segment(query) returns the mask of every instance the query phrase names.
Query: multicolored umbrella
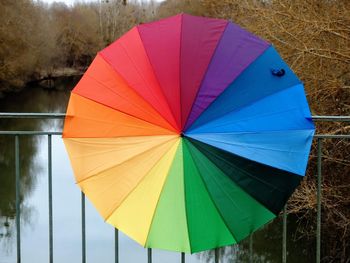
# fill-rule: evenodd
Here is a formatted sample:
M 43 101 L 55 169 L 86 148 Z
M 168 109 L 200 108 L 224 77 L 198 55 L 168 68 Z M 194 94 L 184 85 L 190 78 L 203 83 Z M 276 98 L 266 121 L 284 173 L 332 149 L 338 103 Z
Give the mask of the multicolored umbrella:
M 65 121 L 63 136 L 78 185 L 107 222 L 119 229 L 144 246 L 191 253 L 237 243 L 276 217 L 304 176 L 314 131 L 314 127 L 302 84 L 270 44 L 227 20 L 198 17 L 182 14 L 169 18 L 137 26 L 99 53 L 71 94 Z

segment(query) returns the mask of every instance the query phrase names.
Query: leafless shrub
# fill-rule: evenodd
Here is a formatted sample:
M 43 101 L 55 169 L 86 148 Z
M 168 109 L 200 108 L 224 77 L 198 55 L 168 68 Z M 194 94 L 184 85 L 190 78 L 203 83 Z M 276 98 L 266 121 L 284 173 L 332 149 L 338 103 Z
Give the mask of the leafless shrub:
M 202 0 L 207 15 L 231 19 L 239 25 L 269 41 L 274 45 L 282 56 L 304 83 L 310 105 L 314 115 L 350 115 L 350 1 L 334 0 L 308 0 L 264 0 L 224 0 L 220 1 Z M 322 209 L 323 253 L 327 262 L 345 262 L 349 259 L 350 221 L 350 198 L 349 194 L 350 180 L 350 140 L 323 140 L 323 157 L 322 172 L 323 176 L 322 191 Z M 312 151 L 307 176 L 295 193 L 289 203 L 289 213 L 294 213 L 300 216 L 300 230 L 303 234 L 311 236 L 316 232 L 310 225 L 316 215 L 316 182 L 317 178 L 316 159 L 316 150 L 314 145 Z M 339 123 L 323 123 L 317 125 L 317 133 L 340 134 L 349 134 L 350 126 Z

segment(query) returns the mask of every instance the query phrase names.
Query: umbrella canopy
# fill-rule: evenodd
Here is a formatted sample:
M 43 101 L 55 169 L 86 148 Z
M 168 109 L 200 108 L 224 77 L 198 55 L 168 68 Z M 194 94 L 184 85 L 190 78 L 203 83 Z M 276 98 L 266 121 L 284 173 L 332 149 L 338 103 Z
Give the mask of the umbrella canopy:
M 237 243 L 277 216 L 304 176 L 313 135 L 314 127 L 302 84 L 270 44 L 227 20 L 180 15 L 137 26 L 99 53 L 71 94 L 64 126 L 63 136 L 78 185 L 107 222 L 119 229 L 144 246 L 191 253 Z

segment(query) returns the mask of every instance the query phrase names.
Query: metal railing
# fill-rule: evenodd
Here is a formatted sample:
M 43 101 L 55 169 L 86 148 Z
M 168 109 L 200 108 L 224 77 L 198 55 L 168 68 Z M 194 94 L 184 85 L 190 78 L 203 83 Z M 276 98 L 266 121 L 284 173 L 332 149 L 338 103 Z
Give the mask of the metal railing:
M 19 137 L 31 135 L 46 135 L 48 139 L 48 192 L 49 214 L 49 262 L 53 263 L 53 218 L 52 195 L 52 135 L 62 135 L 62 132 L 56 131 L 0 131 L 0 135 L 7 135 L 15 137 L 15 169 L 16 191 L 16 241 L 17 263 L 21 263 L 21 237 L 20 220 L 21 216 L 20 205 L 20 156 Z M 325 139 L 350 139 L 350 134 L 316 134 L 314 137 L 317 142 L 317 217 L 316 240 L 316 262 L 321 263 L 321 213 L 322 191 L 322 141 Z M 29 119 L 64 119 L 65 113 L 0 113 L 0 119 Z M 86 246 L 85 217 L 85 195 L 81 192 L 81 212 L 82 258 L 82 263 L 86 263 Z M 287 263 L 287 215 L 285 206 L 282 213 L 282 248 L 281 263 Z M 315 122 L 350 122 L 350 116 L 311 116 Z M 114 247 L 115 263 L 119 263 L 119 239 L 118 230 L 115 228 L 114 239 Z M 249 262 L 253 263 L 253 233 L 249 238 Z M 152 263 L 152 249 L 147 248 L 147 257 L 148 263 Z M 214 257 L 215 263 L 219 263 L 219 250 L 215 248 Z M 185 263 L 185 254 L 181 252 L 181 263 Z

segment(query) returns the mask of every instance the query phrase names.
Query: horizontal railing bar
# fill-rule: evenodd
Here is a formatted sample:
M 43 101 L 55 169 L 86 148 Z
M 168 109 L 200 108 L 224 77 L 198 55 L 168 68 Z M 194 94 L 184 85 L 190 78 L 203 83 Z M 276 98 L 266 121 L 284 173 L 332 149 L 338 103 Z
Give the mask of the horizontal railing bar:
M 17 113 L 5 112 L 1 112 L 0 114 L 0 118 L 41 118 L 52 118 L 61 119 L 65 118 L 66 114 L 64 113 Z
M 65 118 L 66 114 L 64 113 L 22 113 L 4 112 L 0 112 L 0 118 L 56 118 L 60 119 Z M 350 122 L 350 116 L 329 116 L 315 115 L 311 118 L 315 121 L 331 121 L 346 122 Z
M 350 139 L 350 134 L 337 134 L 339 135 L 333 134 L 335 135 L 331 134 L 317 134 L 313 136 L 315 137 L 313 138 L 319 139 L 317 138 L 328 139 Z
M 0 131 L 0 135 L 62 135 L 62 132 L 52 131 L 53 132 L 49 131 Z M 350 139 L 350 134 L 337 134 L 339 135 L 333 134 L 317 134 L 313 137 L 315 138 L 334 139 Z
M 0 131 L 0 135 L 62 135 L 62 132 L 52 131 Z
M 338 122 L 336 121 L 341 122 L 350 122 L 350 116 L 319 116 L 316 115 L 312 116 L 312 118 L 314 121 L 331 121 Z

